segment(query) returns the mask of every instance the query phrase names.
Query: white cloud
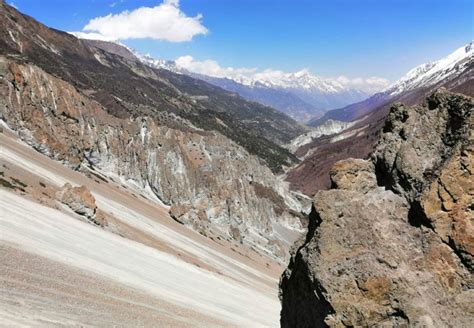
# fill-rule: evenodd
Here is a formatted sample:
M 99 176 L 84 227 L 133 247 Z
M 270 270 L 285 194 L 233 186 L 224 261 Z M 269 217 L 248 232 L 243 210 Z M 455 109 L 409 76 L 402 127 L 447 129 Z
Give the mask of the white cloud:
M 179 42 L 190 41 L 195 36 L 201 34 L 207 34 L 208 30 L 201 22 L 203 16 L 188 17 L 179 9 L 179 0 L 164 0 L 164 2 L 154 7 L 141 7 L 131 11 L 125 11 L 118 14 L 110 14 L 106 16 L 97 17 L 89 21 L 82 32 L 71 32 L 75 35 L 84 38 L 91 38 L 103 40 L 119 40 L 148 38 L 158 40 L 163 40 L 173 42 Z
M 18 10 L 19 9 L 18 6 L 16 6 L 14 2 L 9 2 L 8 4 L 14 8 Z
M 253 74 L 257 70 L 252 68 L 243 68 L 223 67 L 219 65 L 217 61 L 211 60 L 197 61 L 191 56 L 183 56 L 176 59 L 175 61 L 178 66 L 192 72 L 205 75 L 216 77 L 225 78 L 223 77 L 232 78 L 236 78 Z
M 71 34 L 81 39 L 97 40 L 106 41 L 117 41 L 117 39 L 113 37 L 108 37 L 103 35 L 99 33 L 95 33 L 77 32 L 68 32 Z
M 384 78 L 376 77 L 360 78 L 362 77 L 350 78 L 345 76 L 331 77 L 320 77 L 313 74 L 307 69 L 303 69 L 297 72 L 291 73 L 272 69 L 258 70 L 255 68 L 244 68 L 224 67 L 214 60 L 207 60 L 199 61 L 188 55 L 177 58 L 175 62 L 178 66 L 192 72 L 205 75 L 222 78 L 230 78 L 245 84 L 252 84 L 252 81 L 258 80 L 269 85 L 290 85 L 296 79 L 309 77 L 316 83 L 328 83 L 330 89 L 351 88 L 357 89 L 369 93 L 374 93 L 382 90 L 389 86 L 390 81 Z

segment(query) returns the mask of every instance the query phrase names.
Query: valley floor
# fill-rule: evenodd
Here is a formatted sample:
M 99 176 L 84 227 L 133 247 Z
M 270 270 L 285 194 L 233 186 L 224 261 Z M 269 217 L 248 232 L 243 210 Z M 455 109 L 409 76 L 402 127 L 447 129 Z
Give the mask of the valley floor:
M 204 237 L 170 219 L 166 207 L 150 197 L 117 181 L 91 178 L 71 170 L 35 151 L 20 141 L 6 129 L 1 136 L 1 150 L 2 180 L 20 183 L 21 187 L 13 187 L 7 183 L 0 190 L 0 306 L 0 326 L 167 326 L 185 327 L 202 326 L 214 327 L 219 326 L 278 326 L 280 306 L 278 298 L 278 277 L 283 269 L 280 264 L 245 247 L 219 236 Z M 64 206 L 48 198 L 46 190 L 56 190 L 66 182 L 87 187 L 96 199 L 98 208 L 107 213 L 108 225 L 103 229 L 87 222 Z

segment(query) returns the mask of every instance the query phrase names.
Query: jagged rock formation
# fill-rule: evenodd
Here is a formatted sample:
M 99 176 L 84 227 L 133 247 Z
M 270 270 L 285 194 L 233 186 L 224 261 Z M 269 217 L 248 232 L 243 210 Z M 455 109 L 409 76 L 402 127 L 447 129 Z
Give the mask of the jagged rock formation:
M 260 159 L 219 133 L 199 129 L 180 117 L 170 114 L 166 116 L 167 126 L 149 117 L 119 118 L 108 114 L 102 106 L 66 82 L 47 73 L 33 65 L 22 65 L 4 57 L 0 57 L 0 118 L 25 141 L 39 151 L 75 169 L 117 179 L 134 186 L 171 206 L 171 212 L 177 220 L 194 228 L 204 234 L 212 230 L 227 237 L 234 237 L 261 250 L 279 255 L 284 254 L 292 241 L 288 239 L 283 244 L 275 243 L 275 239 L 286 239 L 278 233 L 286 230 L 301 229 L 300 220 L 295 213 L 301 210 L 297 201 L 288 193 L 287 188 Z M 176 130 L 168 126 L 180 126 Z
M 467 327 L 473 324 L 474 312 L 474 289 L 473 270 L 474 238 L 473 190 L 474 99 L 441 90 L 429 97 L 425 106 L 407 107 L 399 104 L 392 107 L 381 137 L 371 160 L 347 160 L 336 164 L 331 173 L 333 190 L 319 192 L 315 197 L 307 237 L 296 244 L 290 264 L 281 279 L 282 327 L 347 327 L 362 326 L 407 327 Z

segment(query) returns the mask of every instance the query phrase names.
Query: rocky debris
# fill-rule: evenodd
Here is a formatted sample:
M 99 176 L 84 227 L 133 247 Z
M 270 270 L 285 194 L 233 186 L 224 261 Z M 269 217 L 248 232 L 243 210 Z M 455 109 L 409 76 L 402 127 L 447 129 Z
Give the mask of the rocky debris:
M 282 302 L 281 327 L 348 327 L 361 326 L 408 327 L 469 327 L 474 319 L 473 239 L 474 234 L 472 206 L 473 202 L 473 119 L 474 99 L 441 90 L 428 98 L 426 106 L 407 107 L 399 104 L 393 107 L 371 160 L 347 160 L 336 164 L 331 173 L 333 190 L 319 192 L 315 197 L 307 236 L 296 244 L 288 267 L 280 280 L 280 297 Z
M 212 227 L 211 223 L 207 215 L 205 208 L 194 208 L 188 204 L 175 204 L 170 207 L 169 213 L 172 218 L 176 221 L 184 225 L 190 226 L 196 231 L 205 236 L 211 231 Z M 235 237 L 231 226 L 228 231 L 231 238 Z
M 187 223 L 184 220 L 183 222 L 183 218 L 190 210 L 191 212 L 191 207 L 188 205 L 181 204 L 178 204 L 171 206 L 169 212 L 170 216 L 175 220 L 183 224 Z
M 95 199 L 89 190 L 85 186 L 81 186 L 73 187 L 70 183 L 66 183 L 61 190 L 57 192 L 56 196 L 59 201 L 68 206 L 71 210 L 80 215 L 84 217 L 89 221 L 97 225 L 102 226 L 106 226 L 107 224 L 104 213 L 98 210 Z
M 258 249 L 275 249 L 274 254 L 286 254 L 289 246 L 286 242 L 282 250 L 268 241 L 279 238 L 273 227 L 273 222 L 278 222 L 294 233 L 302 230 L 300 219 L 295 213 L 302 211 L 300 203 L 288 190 L 286 184 L 276 177 L 260 158 L 250 154 L 245 149 L 221 134 L 195 128 L 190 123 L 186 128 L 176 129 L 164 126 L 151 117 L 126 118 L 122 119 L 108 114 L 102 106 L 68 83 L 50 75 L 33 65 L 21 65 L 0 56 L 0 117 L 26 142 L 40 152 L 74 169 L 94 172 L 117 179 L 122 183 L 129 183 L 141 189 L 144 194 L 153 194 L 170 206 L 171 215 L 178 221 L 206 234 L 211 225 L 215 232 L 226 238 L 236 237 L 238 241 L 251 245 L 258 245 Z
M 310 143 L 314 140 L 322 136 L 326 136 L 340 133 L 344 131 L 358 123 L 358 121 L 349 122 L 339 121 L 330 119 L 320 125 L 301 135 L 291 141 L 292 142 L 285 146 L 293 153 L 297 152 L 299 148 Z M 305 158 L 303 156 L 308 154 L 306 153 L 301 157 Z

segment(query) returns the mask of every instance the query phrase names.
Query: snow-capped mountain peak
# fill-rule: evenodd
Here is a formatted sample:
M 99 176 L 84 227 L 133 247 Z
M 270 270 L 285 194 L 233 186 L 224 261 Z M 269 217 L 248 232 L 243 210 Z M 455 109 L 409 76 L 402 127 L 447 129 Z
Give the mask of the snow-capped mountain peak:
M 474 44 L 472 41 L 464 46 L 459 48 L 449 55 L 437 61 L 423 64 L 418 66 L 411 70 L 404 76 L 384 91 L 391 96 L 397 95 L 407 91 L 415 89 L 419 87 L 426 87 L 434 85 L 450 76 L 455 76 L 458 72 L 462 72 L 466 66 L 474 60 Z
M 335 94 L 343 91 L 352 90 L 335 79 L 331 78 L 322 78 L 312 73 L 307 69 L 303 69 L 296 72 L 285 72 L 278 70 L 271 70 L 269 69 L 258 72 L 251 71 L 246 74 L 230 74 L 224 77 L 220 76 L 215 76 L 211 74 L 208 76 L 229 79 L 245 86 L 255 88 L 260 88 L 305 90 L 309 92 L 317 92 L 327 94 Z M 186 67 L 180 65 L 179 61 L 172 61 L 160 59 L 155 59 L 148 55 L 142 55 L 132 50 L 137 58 L 146 64 L 153 67 L 166 69 L 178 73 L 186 74 L 193 73 L 202 75 L 203 73 L 193 71 Z
M 287 73 L 276 70 L 266 70 L 262 72 L 254 74 L 252 77 L 239 77 L 233 80 L 242 84 L 253 87 L 283 88 L 284 89 L 294 89 L 313 90 L 326 93 L 335 93 L 344 89 L 344 87 L 338 82 L 331 79 L 325 79 L 313 74 L 308 69 L 303 69 L 293 73 Z

